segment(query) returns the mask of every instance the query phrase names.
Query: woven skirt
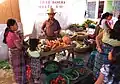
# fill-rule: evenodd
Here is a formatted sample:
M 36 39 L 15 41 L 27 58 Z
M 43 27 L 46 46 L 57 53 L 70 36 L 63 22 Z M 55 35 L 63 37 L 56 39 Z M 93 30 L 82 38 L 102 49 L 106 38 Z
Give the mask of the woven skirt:
M 40 62 L 40 58 L 37 58 L 31 57 L 30 65 L 31 69 L 31 72 L 32 78 L 37 79 L 41 78 L 40 77 L 41 71 Z
M 110 63 L 108 59 L 108 54 L 112 49 L 113 47 L 107 44 L 103 43 L 102 46 L 102 51 L 104 52 L 100 53 L 97 53 L 95 57 L 94 67 L 93 70 L 95 76 L 98 77 L 99 76 L 100 68 L 101 68 L 103 64 L 109 64 Z

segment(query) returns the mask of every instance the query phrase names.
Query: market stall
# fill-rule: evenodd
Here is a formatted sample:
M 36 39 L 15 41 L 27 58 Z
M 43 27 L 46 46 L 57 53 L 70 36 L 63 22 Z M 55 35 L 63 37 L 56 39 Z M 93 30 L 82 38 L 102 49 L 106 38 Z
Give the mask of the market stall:
M 87 78 L 90 77 L 91 82 L 93 83 L 95 81 L 91 70 L 87 68 L 86 63 L 85 64 L 84 59 L 74 57 L 74 54 L 73 54 L 73 58 L 70 60 L 68 55 L 76 52 L 79 53 L 83 53 L 88 51 L 89 47 L 89 44 L 83 40 L 88 38 L 88 35 L 84 29 L 83 31 L 75 32 L 71 34 L 66 34 L 62 36 L 62 38 L 58 38 L 57 40 L 50 40 L 50 41 L 46 39 L 39 39 L 39 43 L 37 47 L 38 50 L 40 54 L 40 58 L 42 66 L 41 68 L 42 70 L 42 74 L 45 74 L 46 76 L 44 80 L 48 80 L 46 82 L 46 84 L 59 84 L 58 81 L 59 81 L 63 82 L 60 84 L 86 84 L 81 82 Z M 62 39 L 64 38 L 65 36 L 65 39 Z M 69 30 L 64 30 L 67 31 Z M 66 39 L 67 36 L 67 41 Z M 67 53 L 67 57 L 66 55 Z M 69 43 L 66 43 L 67 42 Z

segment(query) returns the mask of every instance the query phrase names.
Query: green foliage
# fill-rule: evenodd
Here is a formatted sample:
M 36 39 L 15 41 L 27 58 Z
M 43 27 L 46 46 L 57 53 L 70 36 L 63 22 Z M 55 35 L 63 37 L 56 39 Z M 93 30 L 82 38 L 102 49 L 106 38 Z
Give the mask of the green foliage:
M 69 27 L 69 29 L 74 28 L 87 28 L 85 27 L 95 28 L 96 22 L 95 22 L 91 20 L 88 19 L 85 21 L 84 22 L 82 25 L 78 24 L 73 24 L 69 25 L 68 29 Z
M 9 65 L 8 61 L 0 61 L 0 69 L 10 69 L 10 65 Z
M 94 21 L 87 19 L 82 25 L 83 28 L 87 28 L 85 27 L 87 26 L 91 28 L 95 28 L 96 23 Z
M 68 27 L 71 28 L 79 28 L 82 27 L 78 24 L 72 24 Z
M 96 29 L 95 28 L 96 26 L 94 24 L 90 24 L 89 27 L 90 28 Z

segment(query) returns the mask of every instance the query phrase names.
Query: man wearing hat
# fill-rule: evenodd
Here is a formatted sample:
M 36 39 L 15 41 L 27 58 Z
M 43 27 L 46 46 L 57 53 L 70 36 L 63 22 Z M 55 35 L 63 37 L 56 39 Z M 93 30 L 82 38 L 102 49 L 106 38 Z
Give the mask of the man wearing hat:
M 53 8 L 49 8 L 47 11 L 48 16 L 49 16 L 48 20 L 45 21 L 42 26 L 42 30 L 44 31 L 46 36 L 48 40 L 53 40 L 57 39 L 58 35 L 59 37 L 59 33 L 61 29 L 59 22 L 54 18 L 54 17 L 56 13 L 56 11 L 55 13 Z

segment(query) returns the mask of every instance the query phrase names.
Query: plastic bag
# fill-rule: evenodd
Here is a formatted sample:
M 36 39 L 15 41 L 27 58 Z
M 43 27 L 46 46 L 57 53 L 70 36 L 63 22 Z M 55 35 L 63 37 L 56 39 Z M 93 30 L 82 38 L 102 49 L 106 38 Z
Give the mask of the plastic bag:
M 0 61 L 4 60 L 8 60 L 9 58 L 9 53 L 7 45 L 3 43 L 0 43 Z
M 9 57 L 8 49 L 7 45 L 3 43 L 4 33 L 6 26 L 6 24 L 1 24 L 0 27 L 0 61 L 7 60 Z

